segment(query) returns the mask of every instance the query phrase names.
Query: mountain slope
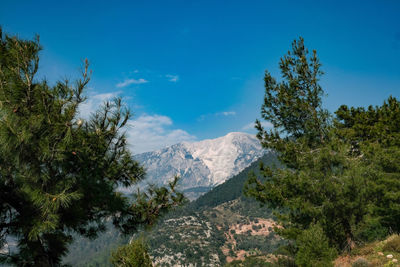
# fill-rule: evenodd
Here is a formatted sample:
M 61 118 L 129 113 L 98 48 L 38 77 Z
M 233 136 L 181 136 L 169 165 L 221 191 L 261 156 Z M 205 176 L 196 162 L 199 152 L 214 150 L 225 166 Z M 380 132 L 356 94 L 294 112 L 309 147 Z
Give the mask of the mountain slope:
M 153 260 L 159 266 L 220 266 L 227 262 L 239 259 L 244 259 L 244 256 L 255 255 L 267 255 L 276 249 L 282 243 L 281 239 L 274 234 L 273 229 L 275 224 L 270 210 L 265 207 L 261 207 L 256 201 L 243 196 L 243 187 L 250 171 L 258 173 L 260 161 L 269 166 L 277 164 L 275 153 L 268 153 L 252 164 L 243 171 L 181 209 L 167 215 L 152 231 L 147 234 Z
M 276 157 L 275 153 L 269 151 L 256 161 L 236 175 L 222 184 L 214 188 L 209 192 L 200 197 L 195 201 L 192 202 L 187 205 L 186 209 L 195 210 L 200 210 L 206 208 L 211 208 L 226 202 L 231 201 L 243 196 L 243 188 L 246 181 L 250 172 L 259 173 L 259 168 L 260 162 L 268 166 L 278 166 L 279 163 Z
M 262 208 L 254 199 L 243 198 L 243 186 L 250 171 L 258 172 L 260 160 L 267 165 L 278 164 L 274 153 L 269 152 L 241 172 L 191 203 L 168 214 L 147 234 L 153 258 L 161 266 L 174 266 L 178 264 L 188 267 L 190 263 L 199 266 L 221 266 L 224 262 L 241 258 L 245 255 L 256 254 L 266 254 L 274 250 L 279 244 L 279 239 L 275 237 L 270 228 L 273 224 L 271 212 L 266 207 Z M 110 228 L 101 237 L 91 241 L 80 237 L 73 245 L 69 254 L 65 259 L 64 263 L 68 263 L 74 266 L 110 266 L 108 258 L 115 247 L 127 241 L 127 237 L 123 237 L 109 224 Z
M 166 184 L 168 180 L 177 175 L 181 177 L 180 185 L 180 189 L 189 194 L 189 198 L 193 199 L 197 196 L 224 182 L 231 177 L 237 174 L 256 160 L 262 156 L 265 152 L 261 147 L 257 138 L 251 134 L 233 132 L 219 138 L 206 140 L 198 142 L 190 143 L 184 142 L 157 151 L 144 153 L 136 155 L 135 159 L 142 163 L 146 169 L 147 176 L 146 183 L 150 183 L 158 185 Z

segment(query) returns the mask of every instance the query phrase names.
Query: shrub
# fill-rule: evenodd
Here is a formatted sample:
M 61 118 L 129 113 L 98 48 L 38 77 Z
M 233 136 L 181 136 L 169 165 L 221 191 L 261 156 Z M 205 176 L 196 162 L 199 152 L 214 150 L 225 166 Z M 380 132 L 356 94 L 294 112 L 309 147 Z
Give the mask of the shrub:
M 388 251 L 399 252 L 400 254 L 400 235 L 398 235 L 391 238 L 386 242 L 386 243 L 383 248 L 384 251 Z
M 299 249 L 295 257 L 296 264 L 307 267 L 311 266 L 316 267 L 324 267 L 333 266 L 332 262 L 335 258 L 337 254 L 336 250 L 330 247 L 326 236 L 321 226 L 317 224 L 318 225 L 312 225 L 299 236 L 297 240 L 298 247 Z
M 294 259 L 293 259 L 290 257 L 279 257 L 277 261 L 273 266 L 280 267 L 297 267 L 296 263 L 295 263 Z
M 371 242 L 377 240 L 381 240 L 385 238 L 388 234 L 388 228 L 382 225 L 377 217 L 376 219 L 371 219 L 366 221 L 364 224 L 360 225 L 356 231 L 355 234 L 356 239 L 359 240 L 367 242 Z
M 366 259 L 362 258 L 358 258 L 357 260 L 353 262 L 352 267 L 369 267 L 370 265 L 370 264 Z
M 113 266 L 120 267 L 130 266 L 133 267 L 151 267 L 153 266 L 149 255 L 147 249 L 147 247 L 141 239 L 137 239 L 139 240 L 135 240 L 129 244 L 118 248 L 115 252 L 113 252 L 110 260 Z

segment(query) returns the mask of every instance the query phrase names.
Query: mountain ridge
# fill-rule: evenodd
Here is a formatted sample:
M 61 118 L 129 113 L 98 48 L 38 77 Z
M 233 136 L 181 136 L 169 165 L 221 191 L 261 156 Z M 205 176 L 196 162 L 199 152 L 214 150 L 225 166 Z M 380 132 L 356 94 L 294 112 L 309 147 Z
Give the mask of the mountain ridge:
M 208 139 L 192 143 L 186 142 L 179 143 L 156 151 L 139 154 L 133 157 L 146 168 L 146 182 L 158 185 L 165 185 L 170 179 L 176 175 L 181 177 L 179 189 L 188 192 L 199 191 L 189 198 L 194 199 L 203 193 L 208 191 L 214 187 L 221 184 L 241 171 L 262 156 L 266 152 L 261 146 L 258 140 L 254 135 L 238 132 L 232 132 L 224 136 L 213 139 Z M 194 190 L 197 188 L 201 188 L 201 190 Z

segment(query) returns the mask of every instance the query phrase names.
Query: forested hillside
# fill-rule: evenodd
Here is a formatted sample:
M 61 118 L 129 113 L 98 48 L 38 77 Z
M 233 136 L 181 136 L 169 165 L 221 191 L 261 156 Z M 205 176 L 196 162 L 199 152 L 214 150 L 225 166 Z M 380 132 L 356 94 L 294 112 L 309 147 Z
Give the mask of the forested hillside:
M 267 152 L 264 156 L 257 161 L 252 164 L 237 175 L 228 180 L 224 183 L 216 187 L 211 191 L 194 201 L 187 205 L 185 209 L 188 210 L 198 211 L 207 208 L 211 208 L 221 204 L 238 198 L 243 196 L 244 185 L 248 178 L 250 172 L 257 174 L 255 175 L 259 174 L 259 166 L 262 161 L 265 165 L 274 166 L 280 166 L 275 154 L 276 153 L 271 152 Z
M 150 255 L 162 265 L 169 266 L 173 263 L 189 264 L 189 263 L 221 265 L 230 260 L 252 254 L 267 254 L 273 251 L 279 243 L 279 239 L 272 232 L 273 224 L 272 215 L 269 209 L 260 207 L 259 203 L 252 199 L 243 196 L 243 187 L 250 172 L 258 173 L 260 162 L 272 166 L 277 164 L 276 155 L 270 152 L 265 155 L 238 174 L 196 200 L 167 214 L 152 230 L 145 234 L 139 234 L 146 236 L 150 247 Z M 109 258 L 113 249 L 122 244 L 128 242 L 129 237 L 122 237 L 115 229 L 110 229 L 98 238 L 92 241 L 81 239 L 74 243 L 69 254 L 64 261 L 75 266 L 85 266 L 110 265 Z M 175 255 L 170 258 L 168 255 Z
M 257 175 L 260 163 L 270 166 L 277 165 L 275 153 L 269 153 L 238 174 L 186 206 L 167 215 L 153 230 L 146 234 L 150 247 L 149 252 L 153 259 L 154 263 L 164 266 L 185 265 L 193 264 L 197 266 L 219 266 L 237 259 L 242 259 L 246 256 L 253 255 L 267 255 L 275 250 L 282 241 L 274 234 L 273 229 L 275 225 L 271 211 L 260 206 L 255 200 L 244 197 L 243 188 L 249 174 L 253 172 Z

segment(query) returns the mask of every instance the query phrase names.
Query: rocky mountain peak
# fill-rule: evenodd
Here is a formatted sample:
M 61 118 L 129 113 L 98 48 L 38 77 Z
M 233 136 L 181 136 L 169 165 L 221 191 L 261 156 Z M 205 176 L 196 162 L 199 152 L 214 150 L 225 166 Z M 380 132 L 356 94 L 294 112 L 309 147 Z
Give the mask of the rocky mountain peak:
M 160 185 L 165 183 L 175 175 L 181 176 L 181 190 L 192 190 L 195 188 L 203 188 L 203 191 L 207 191 L 213 187 L 222 183 L 245 168 L 264 154 L 264 151 L 255 136 L 246 133 L 232 132 L 222 137 L 189 143 L 185 142 L 177 144 L 171 146 L 157 151 L 140 154 L 134 157 L 144 165 L 147 171 L 147 182 Z

